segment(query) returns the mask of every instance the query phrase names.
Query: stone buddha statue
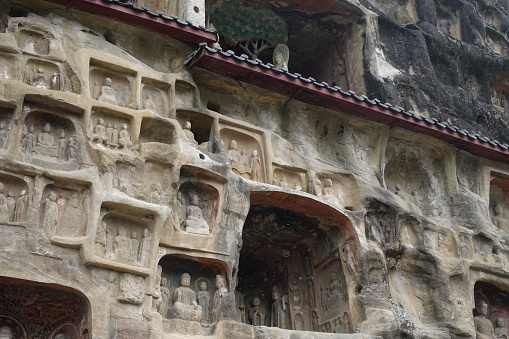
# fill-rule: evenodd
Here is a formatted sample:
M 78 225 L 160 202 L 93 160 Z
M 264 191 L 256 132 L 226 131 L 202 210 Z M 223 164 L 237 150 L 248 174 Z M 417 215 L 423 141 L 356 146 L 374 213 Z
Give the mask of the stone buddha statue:
M 118 105 L 118 102 L 116 98 L 116 94 L 114 89 L 112 87 L 112 82 L 111 78 L 106 77 L 101 88 L 101 92 L 99 97 L 98 100 L 116 105 Z
M 474 321 L 476 333 L 476 339 L 497 339 L 494 332 L 494 328 L 492 322 L 486 318 L 488 309 L 487 303 L 483 301 L 478 301 L 475 306 L 476 306 L 477 315 L 474 317 Z
M 191 201 L 189 205 L 186 210 L 187 217 L 183 224 L 184 228 L 185 228 L 186 232 L 191 233 L 200 234 L 204 234 L 209 235 L 209 226 L 203 216 L 201 208 L 198 205 L 198 198 L 195 194 L 191 196 Z
M 199 322 L 202 317 L 202 307 L 197 304 L 196 299 L 196 295 L 194 291 L 189 287 L 191 279 L 189 273 L 183 273 L 180 279 L 180 286 L 174 290 L 173 297 L 173 305 L 168 311 L 168 318 L 173 318 L 185 320 L 190 321 L 195 321 Z

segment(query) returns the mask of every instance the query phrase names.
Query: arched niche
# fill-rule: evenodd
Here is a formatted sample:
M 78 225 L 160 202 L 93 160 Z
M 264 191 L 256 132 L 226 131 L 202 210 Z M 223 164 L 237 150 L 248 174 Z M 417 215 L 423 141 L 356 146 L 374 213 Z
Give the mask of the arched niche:
M 216 218 L 218 211 L 220 199 L 218 190 L 214 187 L 203 182 L 198 182 L 184 181 L 180 186 L 177 195 L 177 215 L 180 215 L 180 228 L 189 233 L 208 235 L 214 232 L 215 228 Z M 200 210 L 202 217 L 199 216 Z
M 509 290 L 506 286 L 502 286 L 482 281 L 477 281 L 474 286 L 474 308 L 473 312 L 474 318 L 477 317 L 483 318 L 479 313 L 477 306 L 482 303 L 486 303 L 487 308 L 486 309 L 487 313 L 484 318 L 490 320 L 488 322 L 485 320 L 480 320 L 487 323 L 484 327 L 491 322 L 494 329 L 495 335 L 498 338 L 502 338 L 509 337 L 509 330 L 508 326 L 509 322 Z
M 280 327 L 293 330 L 300 330 L 330 332 L 338 331 L 350 333 L 352 329 L 349 300 L 349 282 L 356 267 L 353 258 L 358 247 L 357 238 L 348 217 L 327 205 L 316 200 L 282 192 L 251 192 L 251 207 L 242 230 L 242 245 L 237 276 L 238 281 L 236 294 L 237 312 L 245 306 L 245 319 L 248 324 L 260 326 L 277 326 L 272 319 L 280 319 Z M 275 308 L 274 304 L 282 303 L 274 295 L 275 289 L 280 296 L 287 296 L 287 311 Z M 258 308 L 263 316 L 255 317 L 255 312 Z M 259 300 L 260 306 L 256 305 L 255 297 Z
M 89 302 L 82 294 L 70 288 L 5 277 L 0 277 L 0 327 L 9 326 L 15 338 L 45 338 L 54 339 L 58 334 L 62 334 L 69 338 L 85 339 L 91 331 L 91 314 Z

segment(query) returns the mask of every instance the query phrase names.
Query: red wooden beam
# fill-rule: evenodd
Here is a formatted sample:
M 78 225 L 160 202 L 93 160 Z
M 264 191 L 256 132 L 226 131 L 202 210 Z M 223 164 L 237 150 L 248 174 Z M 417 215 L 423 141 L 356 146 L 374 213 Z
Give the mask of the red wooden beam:
M 474 155 L 504 163 L 509 163 L 509 151 L 482 141 L 434 124 L 413 117 L 376 104 L 372 104 L 327 88 L 318 86 L 314 84 L 273 69 L 269 69 L 259 64 L 255 64 L 202 47 L 188 64 L 188 68 L 197 66 L 219 74 L 252 84 L 264 89 L 289 97 L 294 96 L 295 100 L 326 108 L 346 114 L 395 127 L 400 127 L 418 133 L 428 135 L 447 142 Z
M 200 42 L 212 43 L 216 41 L 216 34 L 208 32 L 195 26 L 181 24 L 175 20 L 165 19 L 159 16 L 153 15 L 121 5 L 100 0 L 45 0 L 47 1 L 61 5 L 65 7 L 77 10 L 139 27 L 146 30 L 169 36 L 175 39 L 198 45 Z

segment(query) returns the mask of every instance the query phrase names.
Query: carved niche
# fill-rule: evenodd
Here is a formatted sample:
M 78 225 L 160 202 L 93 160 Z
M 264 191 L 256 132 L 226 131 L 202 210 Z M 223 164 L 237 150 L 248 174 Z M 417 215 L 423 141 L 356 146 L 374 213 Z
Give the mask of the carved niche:
M 0 106 L 0 149 L 5 148 L 7 148 L 6 147 L 8 143 L 8 137 L 9 137 L 12 126 L 13 109 L 12 108 Z
M 79 94 L 81 86 L 73 70 L 65 63 L 61 64 L 43 60 L 35 59 L 29 59 L 25 65 L 24 82 L 29 85 L 46 90 L 50 90 L 72 92 Z
M 169 84 L 165 83 L 155 80 L 147 78 L 142 78 L 141 101 L 139 109 L 147 110 L 151 112 L 160 116 L 170 118 L 170 112 L 169 97 L 171 88 Z
M 33 30 L 25 29 L 21 28 L 18 32 L 16 38 L 18 46 L 25 53 L 36 55 L 45 55 L 49 54 L 50 50 L 50 40 L 47 36 L 47 32 L 37 32 Z
M 175 143 L 175 127 L 172 122 L 167 119 L 144 117 L 142 120 L 139 140 L 140 144 L 147 143 L 157 143 L 170 145 Z
M 243 130 L 233 127 L 223 127 L 220 131 L 220 136 L 223 143 L 224 151 L 228 154 L 233 172 L 234 172 L 244 178 L 256 181 L 263 182 L 265 181 L 265 168 L 266 168 L 262 146 L 262 138 L 260 134 Z
M 174 208 L 176 225 L 179 225 L 180 229 L 185 232 L 195 234 L 208 235 L 212 233 L 214 229 L 216 216 L 218 212 L 219 194 L 216 188 L 204 183 L 193 183 L 189 181 L 185 181 L 180 186 L 177 195 Z
M 151 250 L 154 236 L 153 233 L 153 223 L 152 216 L 143 215 L 124 210 L 120 210 L 115 207 L 107 205 L 101 208 L 101 217 L 96 231 L 95 240 L 95 254 L 99 257 L 120 263 L 138 267 L 148 267 L 150 264 Z
M 4 53 L 0 53 L 0 77 L 1 79 L 10 80 L 16 80 L 18 72 L 18 62 L 15 56 L 8 54 Z
M 488 338 L 494 337 L 499 338 L 509 338 L 509 295 L 506 290 L 502 290 L 494 285 L 486 282 L 482 282 L 478 281 L 474 286 L 474 324 L 478 337 L 481 337 L 480 334 Z
M 49 338 L 53 339 L 70 338 L 86 338 L 89 332 L 90 321 L 88 311 L 88 303 L 77 293 L 69 289 L 53 285 L 49 286 L 16 279 L 3 277 L 0 281 L 0 324 L 0 328 L 8 327 L 13 338 Z M 4 329 L 4 334 L 10 332 Z M 32 307 L 25 307 L 28 303 Z
M 79 237 L 85 234 L 88 224 L 88 218 L 90 207 L 89 193 L 89 188 L 81 185 L 74 185 L 55 183 L 46 186 L 43 191 L 40 208 L 40 226 L 43 232 L 49 237 L 55 236 L 66 237 Z
M 496 174 L 492 173 L 492 177 L 490 182 L 489 197 L 489 210 L 492 223 L 506 234 L 509 235 L 509 177 L 501 174 Z
M 299 191 L 307 191 L 307 174 L 304 170 L 290 169 L 284 167 L 273 165 L 273 171 L 272 184 L 284 188 L 293 189 Z M 335 191 L 333 194 L 331 186 L 327 197 L 332 199 L 333 195 L 337 201 L 337 194 Z
M 33 187 L 33 179 L 28 176 L 24 176 L 17 174 L 12 174 L 0 171 L 0 213 L 1 223 L 24 223 L 27 219 L 29 209 L 32 203 Z
M 92 98 L 112 105 L 120 106 L 130 108 L 137 109 L 138 107 L 133 90 L 135 86 L 135 80 L 136 74 L 134 71 L 104 62 L 98 60 L 92 59 L 90 63 L 89 84 L 90 94 Z
M 149 161 L 130 163 L 120 161 L 116 163 L 115 175 L 113 178 L 113 187 L 117 190 L 131 197 L 148 202 L 161 205 L 169 203 L 169 193 L 172 175 L 171 165 Z
M 212 131 L 213 119 L 210 115 L 189 110 L 177 109 L 177 113 L 176 118 L 184 133 L 184 140 L 188 143 L 198 148 L 203 151 L 215 152 L 216 151 L 210 141 L 213 139 Z
M 185 81 L 177 80 L 175 84 L 175 100 L 177 108 L 190 108 L 195 107 L 196 103 L 196 91 L 195 87 L 191 84 Z
M 108 149 L 129 152 L 135 148 L 133 141 L 133 120 L 131 116 L 122 113 L 103 109 L 93 108 L 91 118 L 91 124 L 89 132 L 89 139 L 94 145 L 103 149 Z
M 24 106 L 24 113 L 28 113 L 25 118 L 21 133 L 21 148 L 24 154 L 34 159 L 41 159 L 47 161 L 55 162 L 64 165 L 75 167 L 80 158 L 80 140 L 82 137 L 80 131 L 77 131 L 73 122 L 62 114 L 58 113 L 49 113 L 47 109 L 42 109 L 36 105 L 34 106 L 29 104 Z

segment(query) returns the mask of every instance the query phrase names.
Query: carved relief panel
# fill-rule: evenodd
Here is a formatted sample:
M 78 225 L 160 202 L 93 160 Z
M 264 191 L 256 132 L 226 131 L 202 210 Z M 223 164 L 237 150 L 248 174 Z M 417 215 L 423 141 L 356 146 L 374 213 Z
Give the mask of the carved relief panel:
M 28 176 L 24 176 L 17 174 L 13 174 L 0 171 L 0 218 L 2 223 L 24 223 L 27 219 L 27 214 L 32 203 L 33 189 L 33 179 Z
M 354 179 L 351 175 L 337 174 L 316 174 L 314 180 L 314 194 L 324 199 L 325 201 L 334 206 L 340 206 L 350 210 L 354 210 L 360 208 L 361 204 L 359 189 Z
M 289 169 L 274 165 L 273 170 L 272 184 L 279 186 L 283 188 L 293 189 L 299 191 L 307 191 L 307 176 L 305 171 L 296 169 Z M 327 196 L 332 198 L 332 189 L 327 192 L 331 193 Z
M 160 82 L 152 79 L 146 78 L 142 78 L 141 91 L 141 104 L 139 107 L 139 109 L 147 110 L 151 112 L 160 116 L 170 118 L 170 107 L 168 97 L 169 99 L 170 88 L 169 84 Z
M 203 184 L 196 184 L 189 182 L 184 182 L 180 187 L 177 194 L 175 205 L 175 217 L 178 225 L 180 225 L 180 229 L 188 233 L 209 235 L 214 228 L 215 224 L 215 219 L 218 212 L 218 201 L 219 197 L 216 189 L 209 185 Z
M 44 90 L 66 91 L 77 93 L 79 94 L 81 86 L 73 70 L 65 63 L 59 64 L 47 61 L 36 59 L 29 59 L 26 63 L 25 67 L 24 78 L 25 83 Z
M 16 38 L 18 46 L 26 53 L 36 55 L 45 55 L 49 54 L 50 50 L 50 39 L 46 37 L 47 33 L 45 34 L 31 30 L 25 29 L 20 29 L 17 34 Z
M 266 168 L 262 146 L 262 138 L 260 134 L 233 127 L 224 127 L 220 129 L 220 134 L 223 145 L 224 151 L 227 152 L 233 171 L 244 178 L 256 181 L 263 182 L 266 180 L 265 169 Z
M 77 131 L 75 127 L 74 122 L 68 119 L 69 113 L 66 117 L 62 114 L 47 110 L 36 105 L 26 104 L 23 109 L 24 113 L 26 114 L 21 133 L 21 148 L 24 154 L 34 159 L 40 159 L 61 164 L 71 168 L 76 166 L 80 158 L 80 139 L 83 137 L 81 131 Z
M 131 164 L 126 162 L 117 162 L 115 175 L 113 178 L 113 187 L 117 190 L 137 199 L 156 204 L 160 204 L 164 205 L 169 203 L 169 192 L 172 174 L 170 165 L 147 161 L 147 162 Z
M 489 201 L 489 210 L 491 219 L 493 224 L 498 228 L 507 234 L 509 234 L 509 178 L 507 178 L 501 174 L 499 175 L 493 175 L 492 173 L 492 178 L 490 182 Z
M 97 227 L 95 238 L 95 254 L 100 257 L 116 262 L 133 266 L 142 267 L 148 267 L 150 263 L 150 254 L 153 241 L 152 216 L 142 215 L 121 210 L 114 207 L 108 207 L 103 205 L 101 212 L 101 218 Z
M 95 108 L 92 112 L 91 119 L 91 125 L 89 131 L 89 140 L 96 146 L 101 148 L 129 152 L 133 150 L 133 134 L 132 117 L 122 113 Z
M 133 71 L 93 59 L 92 58 L 90 65 L 89 84 L 90 94 L 92 98 L 113 105 L 136 109 L 138 106 L 134 93 L 136 73 Z
M 177 108 L 190 108 L 195 107 L 196 103 L 196 92 L 195 87 L 191 84 L 185 81 L 177 80 L 175 84 L 175 100 Z
M 90 208 L 89 193 L 89 188 L 81 185 L 74 185 L 55 183 L 46 186 L 43 191 L 40 209 L 40 226 L 44 233 L 49 237 L 55 236 L 66 237 L 79 237 L 85 234 L 88 223 L 88 217 Z
M 8 137 L 12 128 L 11 124 L 12 122 L 13 113 L 13 109 L 8 107 L 1 107 L 0 105 L 0 149 L 5 148 L 7 145 L 8 141 Z
M 476 331 L 478 337 L 484 337 L 489 338 L 493 337 L 498 338 L 509 338 L 509 318 L 508 295 L 506 291 L 499 288 L 492 284 L 478 281 L 474 287 L 474 324 Z

